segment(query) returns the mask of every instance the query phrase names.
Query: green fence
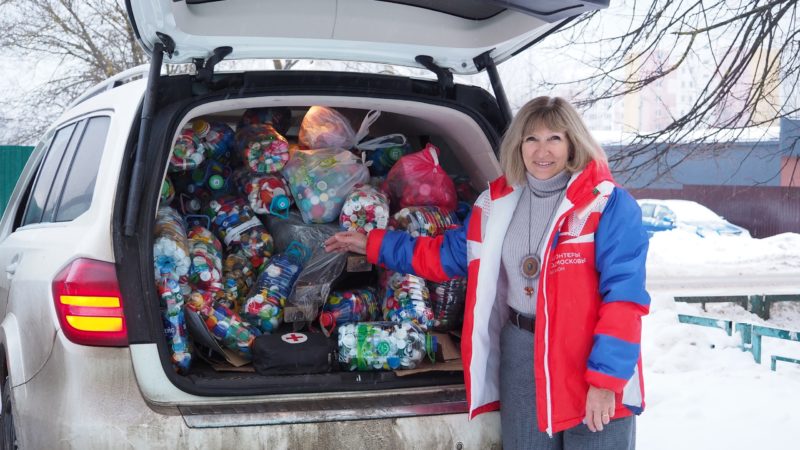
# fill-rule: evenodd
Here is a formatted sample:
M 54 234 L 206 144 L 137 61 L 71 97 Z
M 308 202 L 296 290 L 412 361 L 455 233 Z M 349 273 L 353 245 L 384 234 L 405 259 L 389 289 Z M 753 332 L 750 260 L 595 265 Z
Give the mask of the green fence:
M 0 146 L 0 216 L 1 216 L 12 194 L 18 178 L 28 159 L 34 147 L 22 146 Z

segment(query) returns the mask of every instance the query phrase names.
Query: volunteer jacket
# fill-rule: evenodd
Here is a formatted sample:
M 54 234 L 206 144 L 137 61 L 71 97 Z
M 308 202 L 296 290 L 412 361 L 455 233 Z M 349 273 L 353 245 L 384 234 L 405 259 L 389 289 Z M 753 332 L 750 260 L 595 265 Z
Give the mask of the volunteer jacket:
M 585 416 L 585 402 L 589 384 L 614 391 L 616 399 L 615 419 L 637 413 L 644 409 L 644 390 L 640 353 L 641 317 L 648 313 L 650 300 L 645 288 L 645 267 L 648 239 L 642 227 L 640 208 L 628 192 L 616 186 L 606 164 L 592 162 L 582 171 L 572 175 L 565 196 L 548 230 L 549 242 L 541 250 L 542 272 L 539 277 L 536 304 L 534 373 L 536 386 L 536 406 L 539 429 L 552 434 L 580 424 Z M 368 236 L 367 257 L 370 262 L 402 272 L 415 274 L 430 280 L 441 282 L 456 276 L 467 276 L 467 290 L 461 346 L 469 417 L 500 408 L 499 396 L 500 332 L 509 315 L 505 299 L 496 297 L 503 241 L 524 186 L 511 186 L 500 176 L 478 199 L 465 225 L 435 238 L 413 238 L 402 232 L 374 230 Z

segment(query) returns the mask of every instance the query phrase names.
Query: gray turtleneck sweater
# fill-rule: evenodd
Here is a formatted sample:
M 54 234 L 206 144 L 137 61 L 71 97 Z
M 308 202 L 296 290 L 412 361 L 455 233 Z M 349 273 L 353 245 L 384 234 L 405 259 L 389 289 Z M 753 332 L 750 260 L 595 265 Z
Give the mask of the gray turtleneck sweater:
M 563 171 L 548 180 L 540 180 L 526 173 L 528 188 L 523 190 L 504 239 L 501 260 L 500 276 L 497 292 L 498 298 L 506 298 L 508 306 L 524 315 L 531 317 L 535 315 L 536 298 L 538 289 L 538 274 L 533 280 L 525 280 L 522 271 L 522 261 L 530 253 L 535 253 L 541 258 L 547 237 L 543 236 L 554 219 L 554 215 L 570 177 L 570 172 Z M 533 296 L 527 296 L 524 289 L 530 285 L 533 289 Z

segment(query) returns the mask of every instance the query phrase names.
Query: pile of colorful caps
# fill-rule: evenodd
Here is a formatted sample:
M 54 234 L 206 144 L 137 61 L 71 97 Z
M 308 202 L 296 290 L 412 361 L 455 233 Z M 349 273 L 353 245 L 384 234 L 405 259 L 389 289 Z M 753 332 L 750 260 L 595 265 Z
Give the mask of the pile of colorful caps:
M 287 224 L 293 215 L 304 226 L 318 232 L 324 225 L 333 230 L 316 242 L 314 256 L 322 248 L 320 243 L 339 227 L 363 233 L 388 227 L 391 222 L 415 235 L 437 235 L 457 222 L 450 212 L 418 206 L 441 197 L 436 176 L 447 176 L 438 164 L 438 150 L 427 148 L 415 158 L 423 161 L 422 169 L 399 177 L 407 191 L 400 195 L 414 206 L 391 218 L 389 197 L 371 184 L 370 172 L 380 176 L 412 155 L 405 135 L 389 135 L 365 141 L 370 126 L 381 113 L 370 110 L 356 132 L 341 113 L 326 107 L 311 107 L 299 127 L 299 143 L 287 140 L 293 111 L 284 107 L 246 109 L 234 131 L 228 124 L 208 118 L 195 118 L 180 130 L 174 143 L 166 177 L 163 182 L 154 243 L 154 273 L 159 290 L 172 312 L 182 297 L 192 314 L 193 333 L 203 332 L 195 315 L 201 319 L 212 336 L 225 348 L 249 358 L 253 337 L 279 327 L 283 316 L 296 310 L 309 322 L 320 312 L 334 326 L 355 321 L 367 322 L 384 318 L 397 323 L 388 327 L 413 335 L 436 323 L 423 281 L 398 274 L 393 285 L 384 288 L 388 295 L 377 295 L 372 287 L 342 290 L 329 294 L 332 283 L 341 281 L 346 259 L 311 258 L 300 262 L 289 254 L 285 243 L 276 249 L 265 218 Z M 165 317 L 165 330 L 177 369 L 188 371 L 187 330 L 175 314 Z M 446 286 L 439 296 L 439 323 L 450 324 L 457 309 Z M 399 353 L 381 363 L 380 368 L 410 367 Z M 414 349 L 407 341 L 397 349 Z M 299 233 L 291 234 L 290 240 L 300 240 Z M 425 184 L 432 190 L 426 198 Z M 416 341 L 425 342 L 424 332 Z M 414 361 L 416 354 L 404 356 Z M 363 367 L 376 367 L 373 361 Z
M 410 369 L 415 368 L 427 354 L 433 362 L 437 342 L 435 337 L 427 334 L 417 325 L 411 322 L 394 323 L 388 322 L 364 322 L 341 325 L 338 330 L 339 363 L 348 370 L 355 371 Z
M 345 201 L 341 211 L 339 222 L 342 228 L 347 231 L 356 231 L 365 234 L 374 229 L 387 229 L 389 218 L 389 205 L 387 196 L 370 185 L 360 184 L 356 185 Z
M 459 222 L 458 219 L 453 212 L 445 212 L 440 208 L 432 206 L 422 206 L 418 207 L 408 207 L 402 209 L 393 215 L 389 222 L 389 228 L 401 230 L 405 231 L 414 237 L 424 236 L 433 237 L 438 236 L 448 229 L 456 227 Z
M 433 313 L 430 306 L 429 297 L 429 292 L 424 279 L 410 274 L 394 273 L 388 278 L 383 304 L 383 315 L 385 320 L 400 322 L 411 321 L 417 323 L 424 331 L 433 327 Z

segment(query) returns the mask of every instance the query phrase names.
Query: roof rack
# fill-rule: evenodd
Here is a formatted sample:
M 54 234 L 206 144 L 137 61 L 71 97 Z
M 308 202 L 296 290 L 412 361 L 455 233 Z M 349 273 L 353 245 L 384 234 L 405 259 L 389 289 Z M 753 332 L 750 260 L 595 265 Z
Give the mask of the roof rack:
M 69 104 L 68 110 L 91 98 L 102 93 L 135 80 L 147 78 L 149 70 L 149 65 L 140 65 L 133 68 L 126 70 L 115 75 L 88 89 Z

